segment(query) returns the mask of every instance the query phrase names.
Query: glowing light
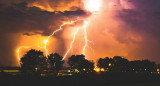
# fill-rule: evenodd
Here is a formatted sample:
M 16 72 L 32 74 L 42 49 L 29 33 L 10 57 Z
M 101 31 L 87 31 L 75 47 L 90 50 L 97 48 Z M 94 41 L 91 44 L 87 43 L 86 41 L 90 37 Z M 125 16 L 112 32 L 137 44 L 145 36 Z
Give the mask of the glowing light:
M 35 68 L 36 72 L 38 69 L 39 68 Z
M 48 42 L 48 40 L 44 40 L 44 44 L 47 44 Z
M 87 69 L 82 69 L 85 71 Z
M 103 68 L 101 68 L 101 71 L 104 72 L 106 70 Z
M 160 69 L 157 69 L 157 73 L 158 71 L 159 73 Z
M 95 70 L 93 71 L 100 72 L 100 68 L 98 68 L 97 66 L 93 69 Z
M 84 24 L 87 25 L 88 23 L 88 21 L 84 21 Z
M 77 69 L 74 70 L 76 71 L 74 72 L 79 73 L 79 70 Z
M 97 67 L 96 72 L 100 72 L 100 68 L 98 68 Z
M 109 63 L 109 67 L 110 66 L 113 64 Z
M 91 12 L 98 11 L 100 11 L 102 3 L 102 1 L 100 0 L 82 0 L 84 1 L 85 9 L 86 9 Z

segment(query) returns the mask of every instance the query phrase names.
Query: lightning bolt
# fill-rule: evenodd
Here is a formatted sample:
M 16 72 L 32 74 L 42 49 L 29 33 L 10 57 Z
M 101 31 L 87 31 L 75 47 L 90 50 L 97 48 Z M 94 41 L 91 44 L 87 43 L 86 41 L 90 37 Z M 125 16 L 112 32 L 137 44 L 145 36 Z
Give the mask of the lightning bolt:
M 62 30 L 63 28 L 62 27 L 66 25 L 71 25 L 78 21 L 81 21 L 85 19 L 76 19 L 78 20 L 68 22 L 61 25 L 59 29 L 55 30 L 50 36 L 48 36 L 47 40 L 44 41 L 46 41 L 45 46 L 46 57 L 48 57 L 48 53 L 47 46 L 49 39 L 56 33 Z M 68 56 L 66 55 L 69 53 L 65 54 L 65 56 Z M 70 50 L 70 48 L 69 51 L 66 52 L 69 52 Z M 71 42 L 71 44 L 72 44 L 72 43 Z
M 63 30 L 63 26 L 67 25 L 71 25 L 79 21 L 84 21 L 83 28 L 84 30 L 85 44 L 83 48 L 83 52 L 81 52 L 85 55 L 86 48 L 88 44 L 89 41 L 87 37 L 87 30 L 86 29 L 88 28 L 86 28 L 88 24 L 88 21 L 86 21 L 83 19 L 76 19 L 78 20 L 67 22 L 62 24 L 59 29 L 55 30 L 51 35 L 50 34 L 46 40 L 44 40 L 44 45 L 45 43 L 44 47 L 37 46 L 40 48 L 44 48 L 45 50 L 45 56 L 48 57 L 48 52 L 47 45 L 49 41 L 49 39 L 53 36 L 58 32 L 62 30 Z M 78 27 L 74 34 L 73 39 L 70 44 L 70 47 L 69 48 L 64 55 L 64 59 L 63 57 L 64 60 L 72 48 L 73 46 L 74 41 L 75 43 L 76 36 L 79 31 L 79 29 Z M 19 54 L 21 49 L 23 48 L 27 49 L 25 48 L 31 48 L 27 46 L 22 46 L 18 48 L 17 53 L 18 58 L 20 61 L 20 54 Z
M 83 48 L 83 55 L 85 55 L 85 51 L 88 43 L 87 32 L 86 28 L 88 23 L 88 21 L 84 21 L 84 27 L 83 25 L 85 37 L 85 44 Z
M 20 61 L 20 50 L 23 48 L 28 49 L 26 48 L 31 48 L 27 46 L 22 46 L 18 48 L 17 51 L 18 60 Z
M 21 49 L 28 49 L 35 46 L 21 46 L 17 49 L 17 53 L 18 61 L 20 61 L 20 53 Z M 45 49 L 44 47 L 38 46 L 38 48 Z
M 87 32 L 86 28 L 88 24 L 88 21 L 84 21 L 84 26 L 83 24 L 84 32 L 85 36 L 84 34 L 85 40 L 85 44 L 83 48 L 83 55 L 85 55 L 85 51 L 89 40 L 88 40 L 87 36 Z M 73 44 L 75 40 L 77 34 L 79 30 L 79 27 L 76 32 L 74 34 L 73 40 L 71 42 L 70 47 L 64 56 L 65 57 L 63 58 L 64 60 L 72 48 L 73 46 Z M 91 48 L 91 47 L 90 46 L 90 48 Z
M 64 56 L 63 61 L 65 59 L 69 52 L 72 48 L 74 42 L 76 38 L 76 36 L 79 30 L 79 27 L 74 34 L 73 40 L 71 41 L 70 48 L 69 48 Z

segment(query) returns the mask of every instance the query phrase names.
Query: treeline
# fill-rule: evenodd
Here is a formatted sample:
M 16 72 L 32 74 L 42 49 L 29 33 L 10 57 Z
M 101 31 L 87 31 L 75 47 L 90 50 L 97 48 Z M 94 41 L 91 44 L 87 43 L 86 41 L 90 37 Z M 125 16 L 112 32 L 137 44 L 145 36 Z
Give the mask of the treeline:
M 69 64 L 69 68 L 66 70 L 70 70 L 69 72 L 77 73 L 80 74 L 98 72 L 115 72 L 132 73 L 144 73 L 155 74 L 159 74 L 160 65 L 158 65 L 154 62 L 148 61 L 150 60 L 146 60 L 128 61 L 127 59 L 123 58 L 120 56 L 116 56 L 112 58 L 107 57 L 103 59 L 104 58 L 100 58 L 96 64 L 92 61 L 87 60 L 84 55 L 73 55 L 68 59 L 67 63 Z M 63 67 L 65 61 L 64 61 L 62 56 L 61 56 L 57 53 L 51 54 L 46 57 L 43 53 L 42 51 L 38 51 L 33 49 L 31 49 L 22 57 L 20 61 L 21 65 L 21 69 L 22 73 L 34 73 L 47 74 L 45 73 L 56 75 L 60 70 L 64 69 L 64 65 Z
M 135 73 L 149 73 L 153 74 L 154 73 L 158 73 L 159 75 L 159 70 L 160 66 L 158 65 L 154 62 L 152 62 L 148 60 L 144 60 L 128 61 L 127 59 L 123 58 L 120 56 L 115 56 L 112 58 L 107 57 L 103 59 L 101 57 L 98 61 L 98 65 L 97 65 L 98 67 L 106 69 L 108 72 L 128 72 L 132 73 L 130 72 Z

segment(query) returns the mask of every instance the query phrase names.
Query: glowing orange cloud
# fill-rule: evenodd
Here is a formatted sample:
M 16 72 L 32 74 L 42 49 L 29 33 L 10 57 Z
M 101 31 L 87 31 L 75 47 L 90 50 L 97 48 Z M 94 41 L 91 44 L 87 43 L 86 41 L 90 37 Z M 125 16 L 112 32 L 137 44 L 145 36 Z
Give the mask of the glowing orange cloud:
M 37 7 L 43 10 L 49 11 L 50 12 L 54 12 L 54 10 L 53 7 L 52 9 L 50 5 L 46 3 L 45 7 L 44 5 L 41 5 L 37 3 L 32 3 L 34 4 L 29 4 L 28 7 Z
M 57 0 L 59 1 L 55 0 L 36 0 L 38 1 L 33 1 L 28 3 L 28 7 L 37 7 L 41 9 L 42 10 L 49 11 L 50 12 L 59 11 L 63 12 L 67 10 L 73 11 L 78 9 L 72 7 L 80 7 L 80 1 L 78 0 Z

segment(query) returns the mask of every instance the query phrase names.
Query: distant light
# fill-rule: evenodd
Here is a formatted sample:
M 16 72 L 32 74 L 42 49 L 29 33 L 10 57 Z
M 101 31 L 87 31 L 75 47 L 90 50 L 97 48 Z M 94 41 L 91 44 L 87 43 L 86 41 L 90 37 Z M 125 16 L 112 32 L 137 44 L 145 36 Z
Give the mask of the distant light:
M 157 73 L 158 71 L 159 73 L 160 69 L 157 69 Z
M 107 68 L 106 71 L 109 71 Z
M 46 76 L 46 74 L 41 74 L 42 77 Z
M 67 74 L 71 76 L 73 74 Z
M 109 63 L 109 67 L 110 66 L 113 64 Z
M 94 71 L 99 72 L 100 72 L 100 68 L 96 66 L 95 65 Z
M 36 72 L 38 69 L 39 68 L 35 68 Z
M 97 68 L 96 71 L 99 72 L 100 70 L 100 68 Z
M 82 69 L 85 71 L 87 69 Z
M 97 72 L 100 72 L 100 68 L 95 68 L 93 69 Z
M 104 72 L 106 70 L 103 68 L 101 68 L 101 71 Z
M 80 71 L 78 69 L 74 69 L 76 70 L 74 71 L 78 73 Z

